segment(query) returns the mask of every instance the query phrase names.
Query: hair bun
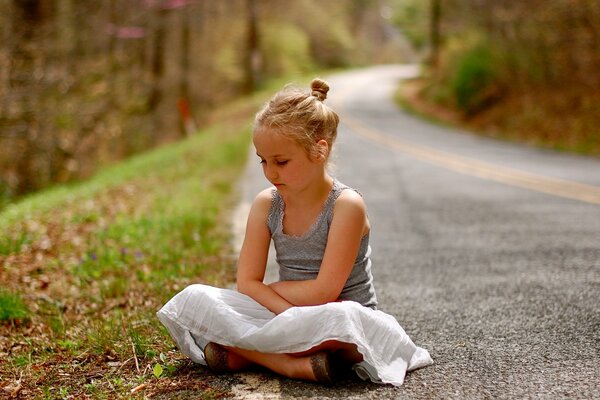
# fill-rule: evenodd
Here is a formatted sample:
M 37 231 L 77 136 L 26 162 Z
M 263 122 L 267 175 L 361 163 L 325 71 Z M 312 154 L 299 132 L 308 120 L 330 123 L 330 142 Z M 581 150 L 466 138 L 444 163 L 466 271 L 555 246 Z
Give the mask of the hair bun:
M 321 79 L 317 78 L 316 78 L 312 80 L 311 85 L 311 95 L 317 97 L 320 101 L 324 101 L 327 97 L 327 94 L 329 90 L 329 86 L 328 83 Z

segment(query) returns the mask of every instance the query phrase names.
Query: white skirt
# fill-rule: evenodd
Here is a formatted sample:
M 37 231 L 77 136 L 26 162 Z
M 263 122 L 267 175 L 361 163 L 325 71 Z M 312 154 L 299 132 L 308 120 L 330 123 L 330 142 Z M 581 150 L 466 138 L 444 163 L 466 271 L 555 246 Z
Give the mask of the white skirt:
M 394 317 L 381 311 L 371 309 L 352 301 L 335 302 L 317 306 L 292 307 L 278 316 L 249 297 L 236 291 L 197 284 L 189 286 L 175 296 L 156 313 L 158 317 L 168 330 L 182 352 L 195 362 L 206 365 L 203 352 L 205 345 L 209 342 L 268 353 L 296 353 L 308 350 L 326 341 L 333 340 L 355 344 L 365 360 L 354 366 L 354 371 L 363 379 L 369 379 L 374 382 L 401 385 L 407 372 L 433 363 L 428 351 L 414 344 Z

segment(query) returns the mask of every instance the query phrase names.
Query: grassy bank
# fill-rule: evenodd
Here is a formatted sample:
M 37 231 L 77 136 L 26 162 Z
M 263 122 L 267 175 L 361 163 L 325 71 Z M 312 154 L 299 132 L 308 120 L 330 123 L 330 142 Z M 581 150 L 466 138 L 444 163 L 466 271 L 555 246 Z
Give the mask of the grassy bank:
M 195 367 L 174 350 L 172 341 L 154 314 L 174 293 L 191 283 L 222 285 L 234 279 L 234 264 L 230 249 L 229 216 L 235 201 L 234 185 L 245 162 L 250 138 L 251 117 L 270 90 L 251 99 L 245 99 L 220 112 L 210 127 L 181 142 L 170 144 L 102 170 L 90 180 L 41 192 L 8 207 L 0 213 L 0 330 L 0 396 L 19 396 L 23 398 L 80 398 L 107 399 L 170 395 L 199 398 L 221 397 L 225 392 L 204 369 Z
M 511 141 L 539 147 L 591 156 L 600 156 L 600 144 L 599 115 L 593 107 L 599 101 L 597 93 L 581 93 L 577 95 L 556 89 L 552 91 L 544 90 L 532 91 L 525 93 L 515 93 L 496 101 L 488 107 L 473 114 L 468 114 L 448 101 L 437 101 L 436 89 L 425 78 L 401 82 L 394 99 L 402 108 L 415 115 L 435 123 L 462 128 L 473 133 L 503 140 Z

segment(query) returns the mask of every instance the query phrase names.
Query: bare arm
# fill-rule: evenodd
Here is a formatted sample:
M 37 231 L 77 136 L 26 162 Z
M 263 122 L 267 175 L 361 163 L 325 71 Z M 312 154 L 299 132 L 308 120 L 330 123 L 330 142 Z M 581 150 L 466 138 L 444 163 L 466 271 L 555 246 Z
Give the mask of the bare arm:
M 289 302 L 297 306 L 310 305 L 318 305 L 337 300 L 352 270 L 360 245 L 361 239 L 369 229 L 369 225 L 366 213 L 366 207 L 361 196 L 352 190 L 344 190 L 335 202 L 333 218 L 328 236 L 324 257 L 317 278 L 313 280 L 276 282 L 270 285 L 272 289 Z
M 293 306 L 292 304 L 263 282 L 271 237 L 266 222 L 271 200 L 271 188 L 260 193 L 256 198 L 251 208 L 248 218 L 244 240 L 238 261 L 237 284 L 238 291 L 249 296 L 273 312 L 278 314 Z

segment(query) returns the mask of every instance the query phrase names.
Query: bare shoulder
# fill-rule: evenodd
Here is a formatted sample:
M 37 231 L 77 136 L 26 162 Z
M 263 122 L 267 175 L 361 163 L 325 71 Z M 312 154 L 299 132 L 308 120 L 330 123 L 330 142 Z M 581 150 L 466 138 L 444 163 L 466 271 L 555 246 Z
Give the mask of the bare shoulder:
M 357 231 L 357 237 L 361 237 L 370 230 L 370 224 L 368 219 L 366 203 L 361 195 L 357 191 L 350 189 L 342 191 L 336 200 L 334 205 L 332 227 L 336 227 L 335 232 L 343 232 L 345 235 L 353 231 Z
M 253 202 L 252 207 L 252 211 L 259 214 L 265 214 L 269 211 L 272 201 L 272 188 L 267 188 L 258 193 Z
M 334 211 L 343 210 L 349 212 L 356 212 L 366 214 L 366 204 L 363 198 L 359 193 L 351 189 L 347 189 L 342 191 L 338 197 L 335 202 Z
M 259 202 L 260 203 L 266 203 L 270 204 L 271 203 L 273 194 L 272 195 L 273 188 L 267 188 L 258 193 L 254 201 L 255 203 Z
M 371 228 L 368 220 L 366 204 L 362 196 L 354 190 L 348 189 L 342 191 L 335 202 L 333 212 L 333 223 L 337 226 L 343 226 L 343 230 L 347 230 L 349 225 L 355 225 L 362 228 L 362 233 L 364 234 Z

